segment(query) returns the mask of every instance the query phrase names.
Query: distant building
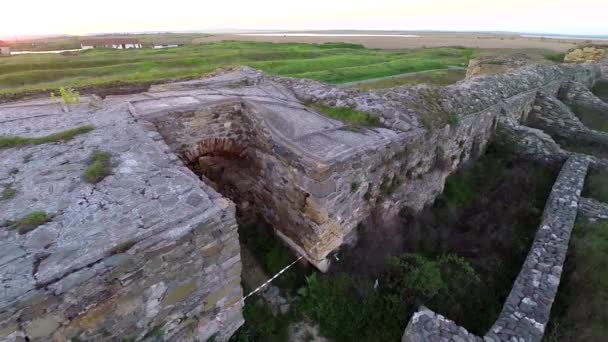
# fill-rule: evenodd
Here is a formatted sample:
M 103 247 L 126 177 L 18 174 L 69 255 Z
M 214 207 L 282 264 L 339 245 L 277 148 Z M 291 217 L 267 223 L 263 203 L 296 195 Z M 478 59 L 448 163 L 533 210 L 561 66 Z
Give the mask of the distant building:
M 153 49 L 157 49 L 174 48 L 179 47 L 184 45 L 184 43 L 168 42 L 156 42 L 152 44 Z
M 97 39 L 87 40 L 81 41 L 81 48 L 84 49 L 102 48 L 125 49 L 138 49 L 143 47 L 141 43 L 137 39 L 123 38 L 109 38 L 107 39 Z
M 11 50 L 9 45 L 5 42 L 0 40 L 0 56 L 10 56 L 11 54 Z

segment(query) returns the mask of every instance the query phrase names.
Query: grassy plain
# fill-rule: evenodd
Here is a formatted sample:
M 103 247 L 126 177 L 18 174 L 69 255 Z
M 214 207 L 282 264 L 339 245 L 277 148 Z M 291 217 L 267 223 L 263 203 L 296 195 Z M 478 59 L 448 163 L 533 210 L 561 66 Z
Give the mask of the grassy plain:
M 0 59 L 0 96 L 45 92 L 57 89 L 62 86 L 79 88 L 106 87 L 152 83 L 172 80 L 197 78 L 221 66 L 248 65 L 272 74 L 311 79 L 332 83 L 341 83 L 426 70 L 445 68 L 450 65 L 465 66 L 475 50 L 468 48 L 440 48 L 391 51 L 365 48 L 359 45 L 339 43 L 315 44 L 286 43 L 280 44 L 260 42 L 219 42 L 206 44 L 185 46 L 173 49 L 155 50 L 151 49 L 125 50 L 98 49 L 66 54 L 23 55 Z

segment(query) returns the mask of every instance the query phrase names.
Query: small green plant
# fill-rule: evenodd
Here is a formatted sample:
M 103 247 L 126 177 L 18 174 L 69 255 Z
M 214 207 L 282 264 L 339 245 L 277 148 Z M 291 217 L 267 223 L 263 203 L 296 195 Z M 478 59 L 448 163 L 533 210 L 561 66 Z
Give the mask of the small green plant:
M 63 102 L 68 105 L 72 105 L 79 104 L 80 102 L 80 94 L 79 92 L 69 88 L 61 87 L 60 87 L 59 91 Z M 56 97 L 53 91 L 51 94 L 51 99 L 56 102 Z
M 359 111 L 348 107 L 331 107 L 323 105 L 317 104 L 312 104 L 311 107 L 317 111 L 329 117 L 343 122 L 351 126 L 380 126 L 380 122 L 378 116 L 372 115 L 368 113 Z
M 84 172 L 83 177 L 86 182 L 94 184 L 99 182 L 111 173 L 111 155 L 109 152 L 99 151 L 95 151 L 91 156 L 89 165 Z
M 9 184 L 5 186 L 3 191 L 2 192 L 2 196 L 0 196 L 0 200 L 7 200 L 12 198 L 15 197 L 15 196 L 17 192 L 12 186 L 12 184 Z
M 448 124 L 453 127 L 457 127 L 459 123 L 459 118 L 457 114 L 449 114 L 447 121 Z
M 353 193 L 357 191 L 359 187 L 359 184 L 356 182 L 352 182 L 351 185 L 351 192 Z
M 87 133 L 95 129 L 90 125 L 85 125 L 79 127 L 41 137 L 33 137 L 7 136 L 0 136 L 0 148 L 7 148 L 42 144 L 55 142 L 66 141 L 70 140 L 79 135 Z
M 50 218 L 46 212 L 42 211 L 35 211 L 25 216 L 12 225 L 10 229 L 17 229 L 18 233 L 22 235 L 34 230 L 39 226 L 45 223 L 50 221 Z
M 400 177 L 396 176 L 391 177 L 385 176 L 384 175 L 383 180 L 383 181 L 380 186 L 380 191 L 385 195 L 389 195 L 393 193 L 399 186 L 401 183 Z

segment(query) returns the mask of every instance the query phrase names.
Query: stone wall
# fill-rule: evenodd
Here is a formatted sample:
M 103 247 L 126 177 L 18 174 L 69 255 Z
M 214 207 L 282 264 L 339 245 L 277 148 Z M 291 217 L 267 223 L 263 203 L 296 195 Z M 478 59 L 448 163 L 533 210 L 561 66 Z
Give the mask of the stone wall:
M 589 198 L 581 198 L 580 200 L 579 213 L 583 215 L 588 219 L 592 221 L 603 221 L 608 220 L 608 204 Z
M 600 145 L 608 147 L 608 133 L 593 130 L 585 126 L 571 110 L 567 105 L 555 97 L 544 94 L 540 94 L 537 98 L 533 110 L 529 115 L 527 122 L 530 126 L 541 129 L 553 136 L 568 140 Z
M 499 341 L 509 341 L 514 337 L 519 340 L 530 341 L 541 341 L 545 328 L 550 316 L 551 307 L 557 293 L 563 266 L 567 253 L 571 232 L 575 222 L 581 193 L 589 165 L 588 159 L 583 155 L 572 157 L 566 161 L 554 185 L 544 210 L 542 221 L 529 253 L 497 320 L 486 336 Z

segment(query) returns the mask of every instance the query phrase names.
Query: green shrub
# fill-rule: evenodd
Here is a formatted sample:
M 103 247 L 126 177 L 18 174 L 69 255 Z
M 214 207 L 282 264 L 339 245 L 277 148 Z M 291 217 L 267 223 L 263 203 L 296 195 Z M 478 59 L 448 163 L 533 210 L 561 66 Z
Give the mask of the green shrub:
M 59 92 L 63 102 L 68 105 L 72 105 L 79 104 L 80 102 L 80 94 L 79 92 L 72 89 L 67 88 L 63 87 L 59 87 Z M 56 96 L 54 92 L 51 92 L 51 99 L 56 102 Z
M 85 170 L 83 176 L 84 180 L 89 183 L 98 183 L 111 173 L 111 155 L 109 152 L 99 151 L 95 151 L 91 156 L 89 166 Z
M 471 267 L 464 259 L 454 256 L 443 256 L 436 258 L 428 258 L 418 255 L 405 255 L 389 258 L 390 270 L 379 279 L 377 286 L 363 278 L 358 278 L 344 273 L 319 275 L 313 274 L 306 278 L 306 286 L 298 291 L 300 300 L 296 309 L 320 324 L 322 334 L 337 341 L 399 341 L 409 316 L 421 303 L 433 306 L 439 310 L 452 308 L 461 309 L 460 303 L 465 301 L 473 286 L 477 286 L 479 279 Z
M 549 54 L 545 55 L 545 58 L 549 60 L 557 63 L 561 63 L 564 61 L 565 53 L 552 53 L 554 54 Z
M 93 130 L 95 128 L 90 125 L 85 125 L 76 128 L 67 130 L 60 132 L 41 137 L 37 137 L 29 138 L 31 137 L 9 136 L 0 136 L 0 148 L 20 147 L 20 146 L 44 144 L 54 142 L 66 141 L 70 140 L 79 135 L 87 133 Z

